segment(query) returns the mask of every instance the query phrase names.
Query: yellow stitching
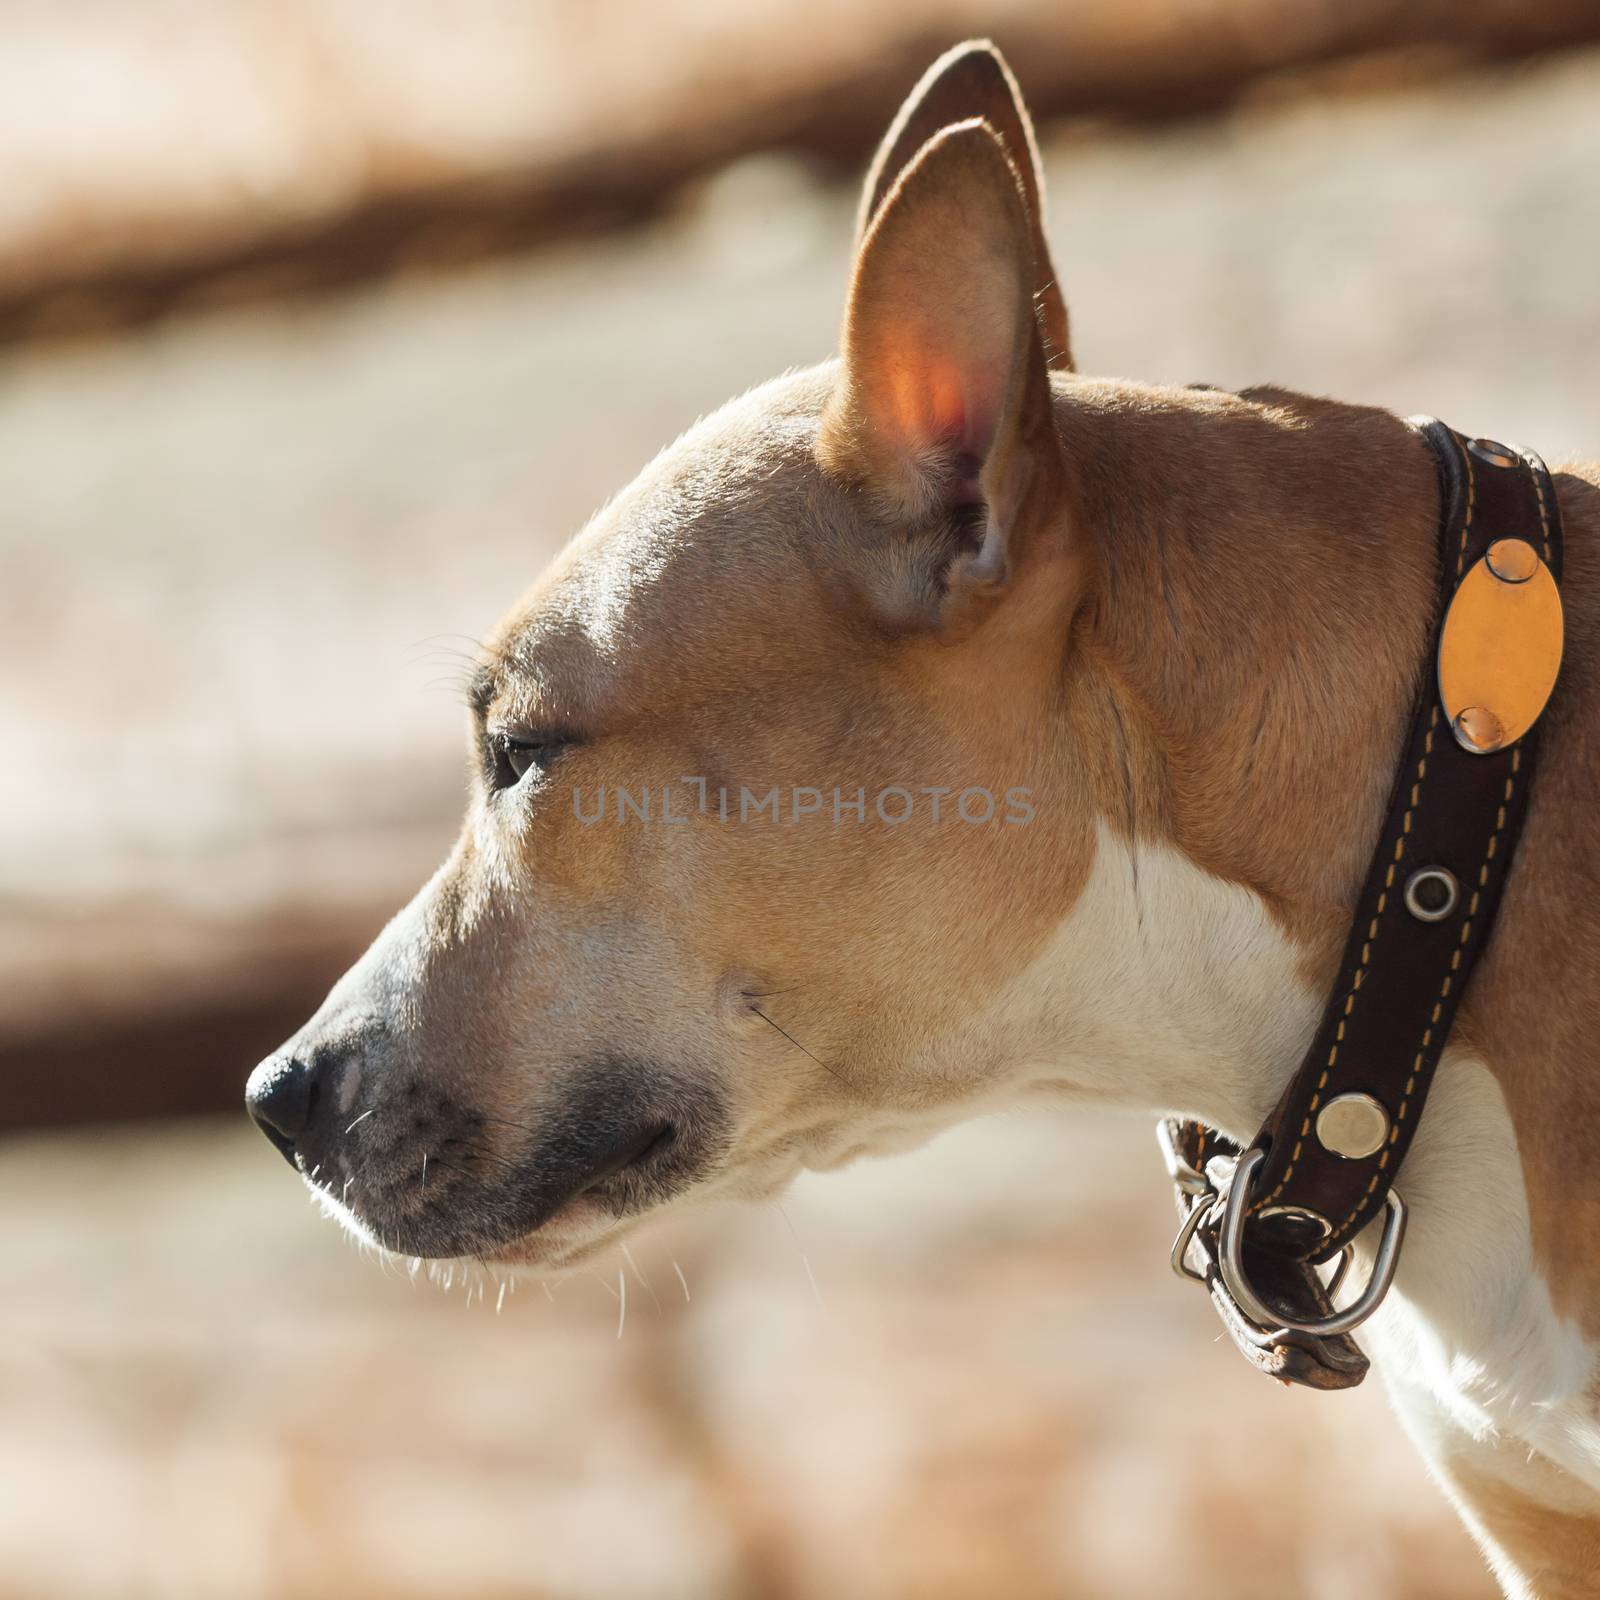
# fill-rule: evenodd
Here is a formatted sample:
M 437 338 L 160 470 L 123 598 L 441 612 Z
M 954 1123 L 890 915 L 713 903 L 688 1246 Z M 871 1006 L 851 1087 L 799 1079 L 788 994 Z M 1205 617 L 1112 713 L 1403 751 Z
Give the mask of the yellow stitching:
M 1389 1152 L 1386 1147 L 1366 1189 L 1349 1213 L 1323 1242 L 1323 1248 L 1333 1244 L 1348 1230 L 1373 1194 L 1388 1163 Z M 1511 768 L 1506 781 L 1503 806 L 1499 807 L 1495 835 L 1491 837 L 1491 845 L 1504 825 L 1506 809 L 1513 797 L 1517 775 L 1520 769 L 1521 748 L 1512 749 Z M 1411 1070 L 1396 1117 L 1396 1127 L 1406 1117 L 1416 1078 L 1429 1042 L 1430 1034 L 1425 1033 Z M 1452 959 L 1451 973 L 1458 968 L 1462 947 L 1468 938 L 1477 901 L 1476 894 L 1462 930 L 1461 939 Z M 1442 984 L 1439 1002 L 1434 1006 L 1433 1019 L 1437 1023 L 1444 999 L 1449 994 L 1453 979 L 1448 974 Z M 1486 864 L 1480 873 L 1480 883 L 1487 870 Z
M 1541 525 L 1541 537 L 1544 559 L 1547 566 L 1551 563 L 1551 553 L 1547 507 L 1542 486 L 1542 474 L 1539 467 L 1527 452 L 1519 452 L 1524 463 L 1528 468 L 1535 487 Z
M 1465 467 L 1467 486 L 1467 500 L 1456 564 L 1456 577 L 1458 584 L 1462 575 L 1469 536 L 1475 510 L 1475 477 L 1469 452 L 1457 450 Z
M 1410 803 L 1403 819 L 1402 836 L 1396 841 L 1395 862 L 1402 858 L 1404 836 L 1409 833 L 1411 813 L 1416 804 L 1421 782 L 1425 776 L 1439 714 L 1436 702 L 1432 708 L 1417 771 L 1417 782 L 1412 786 Z M 1350 1016 L 1371 955 L 1371 942 L 1376 936 L 1387 897 L 1380 898 L 1377 912 L 1369 924 L 1368 939 L 1363 945 L 1361 962 L 1352 979 L 1343 1010 L 1344 1019 Z M 1304 1138 L 1310 1127 L 1309 1113 L 1281 1178 L 1270 1193 L 1251 1207 L 1252 1211 L 1259 1211 L 1272 1203 L 1288 1184 L 1298 1162 Z M 1318 1105 L 1337 1059 L 1344 1032 L 1342 1020 L 1326 1063 L 1314 1088 L 1308 1111 Z
M 1438 705 L 1436 701 L 1431 710 L 1429 726 L 1425 736 L 1424 749 L 1412 787 L 1407 810 L 1403 817 L 1401 835 L 1397 838 L 1393 861 L 1397 864 L 1403 856 L 1404 843 L 1410 832 L 1412 813 L 1418 803 L 1419 790 L 1426 775 L 1427 756 L 1431 754 L 1433 734 L 1438 722 Z M 1465 469 L 1467 489 L 1466 504 L 1456 561 L 1455 576 L 1458 584 L 1462 576 L 1475 509 L 1476 485 L 1470 455 L 1457 449 Z M 1365 1192 L 1347 1216 L 1324 1242 L 1324 1247 L 1338 1238 L 1360 1212 L 1374 1191 L 1387 1164 L 1394 1139 L 1392 1135 Z M 1283 1175 L 1271 1193 L 1252 1207 L 1252 1211 L 1259 1211 L 1272 1203 L 1289 1182 L 1300 1154 L 1301 1144 L 1298 1140 Z M 1427 1043 L 1427 1035 L 1413 1063 L 1396 1119 L 1396 1124 L 1405 1117 Z M 1370 955 L 1370 945 L 1364 945 L 1361 966 L 1354 976 L 1343 1014 L 1349 1017 Z M 1336 1043 L 1315 1087 L 1312 1105 L 1317 1103 L 1330 1075 L 1340 1046 Z M 1452 980 L 1447 973 L 1432 1014 L 1432 1022 L 1438 1023 L 1444 1000 L 1450 992 Z M 1510 800 L 1516 771 L 1520 763 L 1520 751 L 1513 750 L 1512 776 L 1507 780 L 1506 801 Z M 1489 852 L 1492 857 L 1495 838 L 1504 825 L 1505 809 L 1503 805 L 1498 812 L 1495 834 L 1491 837 Z M 1474 910 L 1469 910 L 1462 936 L 1464 942 L 1470 929 Z M 1460 945 L 1451 966 L 1453 972 L 1459 963 Z M 1378 922 L 1375 918 L 1369 932 L 1369 941 L 1373 936 Z M 1541 521 L 1544 520 L 1543 496 L 1540 490 Z M 1392 881 L 1393 862 L 1388 873 Z M 1547 530 L 1546 524 L 1546 548 L 1548 553 Z M 1302 1127 L 1302 1140 L 1306 1130 Z

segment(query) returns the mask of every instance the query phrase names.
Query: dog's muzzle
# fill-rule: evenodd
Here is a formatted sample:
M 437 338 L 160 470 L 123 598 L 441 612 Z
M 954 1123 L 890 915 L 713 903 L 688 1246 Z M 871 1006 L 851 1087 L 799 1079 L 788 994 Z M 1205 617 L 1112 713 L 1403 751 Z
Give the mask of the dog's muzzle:
M 386 1060 L 371 1042 L 347 1041 L 339 1046 L 298 1039 L 254 1069 L 246 1089 L 246 1108 L 267 1139 L 301 1175 L 385 1246 L 405 1254 L 435 1257 L 489 1254 L 528 1236 L 581 1196 L 617 1221 L 652 1209 L 701 1178 L 726 1150 L 728 1113 L 723 1095 L 708 1078 L 613 1055 L 570 1064 L 550 1073 L 522 1116 L 502 1116 L 456 1094 L 403 1054 Z

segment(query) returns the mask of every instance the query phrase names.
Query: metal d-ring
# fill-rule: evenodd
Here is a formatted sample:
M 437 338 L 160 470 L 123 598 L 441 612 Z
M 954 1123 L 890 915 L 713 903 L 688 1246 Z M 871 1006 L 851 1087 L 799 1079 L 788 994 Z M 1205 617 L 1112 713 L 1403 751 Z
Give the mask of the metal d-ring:
M 1354 1247 L 1353 1242 L 1346 1245 L 1337 1256 L 1335 1269 L 1332 1277 L 1323 1287 L 1330 1301 L 1334 1299 L 1344 1282 L 1353 1259 Z
M 1207 1285 L 1206 1275 L 1189 1266 L 1186 1259 L 1189 1246 L 1199 1228 L 1215 1211 L 1219 1202 L 1215 1197 L 1208 1198 L 1203 1195 L 1196 1198 L 1185 1216 L 1173 1245 L 1170 1260 L 1173 1271 L 1179 1278 Z
M 1403 1200 L 1392 1187 L 1387 1193 L 1385 1227 L 1368 1282 L 1358 1299 L 1348 1307 L 1325 1318 L 1292 1322 L 1260 1300 L 1250 1283 L 1242 1261 L 1244 1226 L 1249 1206 L 1249 1193 L 1253 1177 L 1267 1154 L 1258 1148 L 1246 1151 L 1239 1160 L 1225 1200 L 1218 1247 L 1219 1268 L 1225 1284 L 1240 1309 L 1263 1329 L 1285 1328 L 1320 1337 L 1344 1335 L 1362 1324 L 1378 1307 L 1392 1283 L 1408 1215 Z

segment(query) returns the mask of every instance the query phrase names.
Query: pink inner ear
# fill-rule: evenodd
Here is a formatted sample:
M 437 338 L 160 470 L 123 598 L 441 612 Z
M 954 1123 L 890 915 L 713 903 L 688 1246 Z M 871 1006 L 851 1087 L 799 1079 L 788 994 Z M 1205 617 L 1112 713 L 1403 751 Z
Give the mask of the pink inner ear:
M 968 505 L 982 502 L 979 474 L 993 441 L 998 405 L 992 392 L 975 382 L 971 373 L 964 373 L 951 362 L 929 364 L 928 381 L 930 438 L 955 454 L 956 478 L 947 495 L 952 505 Z
M 922 330 L 907 328 L 896 330 L 902 337 L 891 341 L 890 382 L 893 426 L 910 449 L 919 453 L 940 447 L 958 458 L 962 477 L 954 498 L 963 504 L 980 498 L 975 475 L 993 443 L 999 403 L 998 386 L 944 354 L 929 349 Z

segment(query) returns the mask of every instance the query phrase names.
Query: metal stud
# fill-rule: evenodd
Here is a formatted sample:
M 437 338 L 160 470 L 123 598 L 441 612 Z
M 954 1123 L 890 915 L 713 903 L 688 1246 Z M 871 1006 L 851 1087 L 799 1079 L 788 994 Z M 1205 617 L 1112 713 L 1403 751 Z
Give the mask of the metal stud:
M 1490 754 L 1500 749 L 1506 742 L 1503 725 L 1493 711 L 1484 706 L 1468 706 L 1459 711 L 1452 720 L 1452 730 L 1459 744 L 1471 754 Z
M 1415 870 L 1407 879 L 1404 889 L 1404 902 L 1408 911 L 1419 921 L 1433 923 L 1445 920 L 1456 910 L 1459 899 L 1459 887 L 1455 876 L 1444 867 L 1430 866 Z
M 1292 1232 L 1298 1230 L 1305 1244 L 1311 1246 L 1318 1244 L 1333 1232 L 1332 1223 L 1320 1214 L 1308 1208 L 1291 1205 L 1274 1205 L 1263 1208 L 1256 1214 L 1263 1219 L 1273 1217 L 1285 1219 Z
M 1500 467 L 1512 467 L 1518 465 L 1518 458 L 1512 450 L 1497 441 L 1486 438 L 1479 438 L 1471 441 L 1469 447 L 1473 454 L 1489 464 Z
M 1487 569 L 1501 582 L 1514 585 L 1525 583 L 1537 573 L 1540 563 L 1538 555 L 1531 544 L 1519 538 L 1504 538 L 1493 543 L 1486 552 Z
M 1321 1109 L 1317 1117 L 1316 1132 L 1319 1142 L 1331 1153 L 1346 1159 L 1362 1159 L 1371 1156 L 1381 1149 L 1389 1134 L 1390 1120 L 1385 1108 L 1371 1096 L 1358 1091 L 1338 1096 Z

